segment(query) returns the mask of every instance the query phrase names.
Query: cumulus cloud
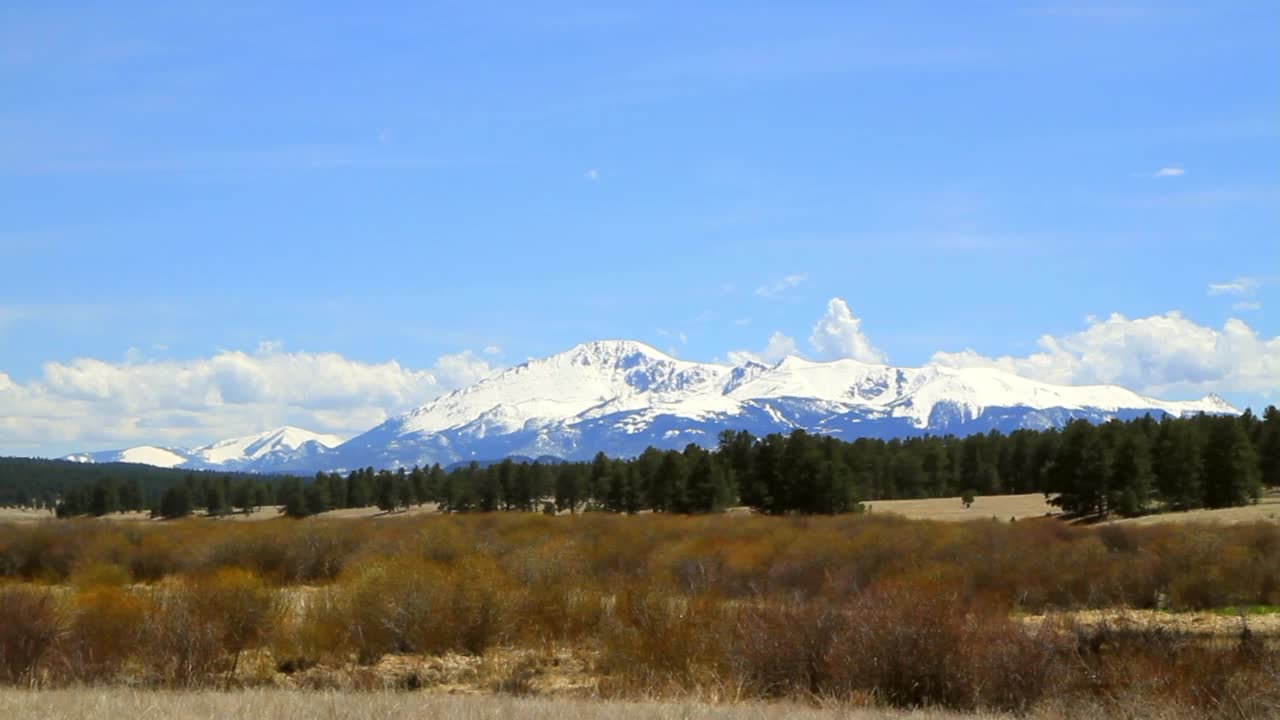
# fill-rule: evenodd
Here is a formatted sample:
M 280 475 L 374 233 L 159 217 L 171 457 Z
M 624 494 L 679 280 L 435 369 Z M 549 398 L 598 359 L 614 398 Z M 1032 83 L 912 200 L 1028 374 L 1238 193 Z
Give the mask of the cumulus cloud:
M 807 281 L 807 274 L 801 273 L 795 273 L 786 276 L 770 284 L 761 286 L 755 289 L 755 294 L 760 297 L 773 297 L 781 294 L 790 289 L 800 285 Z
M 886 359 L 885 355 L 871 344 L 870 340 L 861 330 L 861 319 L 853 315 L 846 301 L 840 298 L 832 298 L 828 303 L 825 314 L 816 324 L 809 339 L 814 349 L 822 359 L 850 358 L 869 363 L 883 363 Z
M 494 371 L 488 361 L 468 351 L 441 356 L 431 369 L 409 369 L 394 361 L 367 364 L 332 353 L 284 352 L 278 344 L 266 343 L 253 352 L 227 351 L 192 360 L 144 360 L 132 353 L 120 364 L 92 358 L 46 363 L 39 378 L 21 384 L 0 373 L 0 433 L 12 450 L 65 445 L 95 449 L 141 443 L 188 445 L 255 432 L 285 423 L 342 435 L 351 435 L 452 389 L 475 382 Z
M 729 352 L 728 357 L 731 364 L 740 365 L 749 362 L 755 362 L 769 364 L 775 363 L 790 355 L 798 355 L 795 339 L 780 332 L 774 332 L 770 337 L 764 349 L 758 352 L 742 350 Z
M 1199 325 L 1176 311 L 1132 320 L 1116 313 L 1104 319 L 1090 318 L 1085 330 L 1065 336 L 1044 335 L 1038 342 L 1041 351 L 1025 356 L 988 357 L 971 350 L 935 353 L 932 363 L 957 367 L 996 367 L 1031 378 L 1062 384 L 1115 384 L 1157 396 L 1184 396 L 1214 392 L 1260 393 L 1269 398 L 1280 386 L 1280 337 L 1264 337 L 1240 319 L 1230 319 L 1220 329 Z

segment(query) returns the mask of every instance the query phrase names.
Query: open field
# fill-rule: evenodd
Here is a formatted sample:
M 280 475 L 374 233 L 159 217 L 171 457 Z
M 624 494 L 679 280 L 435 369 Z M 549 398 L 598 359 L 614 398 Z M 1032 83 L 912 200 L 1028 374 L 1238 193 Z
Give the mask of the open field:
M 977 496 L 971 507 L 965 509 L 961 497 L 899 500 L 881 500 L 864 503 L 871 513 L 894 513 L 908 518 L 946 521 L 997 520 L 1009 521 L 1012 517 L 1019 520 L 1060 514 L 1059 509 L 1047 503 L 1042 492 L 1017 495 Z
M 1130 525 L 1148 525 L 1172 522 L 1244 523 L 1257 521 L 1280 522 L 1280 490 L 1271 490 L 1263 495 L 1259 503 L 1240 507 L 1168 513 L 1134 518 L 1113 520 L 1114 523 Z
M 52 510 L 6 507 L 0 507 L 0 523 L 11 523 L 34 522 L 46 520 L 54 520 L 55 516 Z
M 709 704 L 693 702 L 626 702 L 468 695 L 459 696 L 395 692 L 366 692 L 352 693 L 258 689 L 226 691 L 152 691 L 121 688 L 87 688 L 38 691 L 0 688 L 0 716 L 7 718 L 39 718 L 43 720 L 128 719 L 212 720 L 226 718 L 262 720 L 292 720 L 296 718 L 412 720 L 615 720 L 623 717 L 629 720 L 992 720 L 1009 716 L 993 714 L 969 714 L 932 710 L 902 711 L 835 706 L 826 708 L 784 703 Z M 1048 710 L 1024 717 L 1033 720 L 1090 716 L 1086 707 L 1068 711 Z M 1189 713 L 1164 713 L 1144 716 L 1157 720 L 1195 717 Z
M 978 496 L 970 508 L 965 508 L 960 497 L 902 500 L 882 500 L 865 503 L 872 513 L 894 513 L 908 518 L 945 521 L 1025 519 L 1061 515 L 1060 509 L 1048 503 L 1042 493 L 1014 495 Z M 1262 521 L 1280 522 L 1280 490 L 1272 490 L 1263 495 L 1260 503 L 1240 507 L 1172 512 L 1133 518 L 1118 518 L 1107 521 L 1115 524 L 1138 525 L 1197 522 L 1232 524 Z

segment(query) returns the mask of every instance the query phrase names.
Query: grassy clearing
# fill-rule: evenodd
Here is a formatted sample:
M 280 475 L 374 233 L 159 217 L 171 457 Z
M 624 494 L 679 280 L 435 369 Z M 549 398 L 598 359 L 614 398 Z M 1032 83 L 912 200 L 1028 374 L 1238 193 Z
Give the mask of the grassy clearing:
M 1037 518 L 1061 513 L 1059 509 L 1047 503 L 1042 493 L 1014 495 L 978 496 L 970 507 L 966 508 L 960 497 L 901 500 L 883 500 L 870 502 L 865 505 L 873 513 L 891 513 L 914 519 L 946 521 L 1001 520 Z
M 152 691 L 123 688 L 84 688 L 40 691 L 0 688 L 0 717 L 51 720 L 167 718 L 178 720 L 210 720 L 226 718 L 252 718 L 256 720 L 319 718 L 335 720 L 379 718 L 389 720 L 431 718 L 437 720 L 613 720 L 620 717 L 632 720 L 1003 720 L 1012 716 L 983 713 L 957 713 L 940 710 L 885 710 L 842 705 L 820 706 L 779 703 L 716 704 L 662 701 L 629 702 L 470 695 L 441 695 L 395 692 L 323 692 L 270 689 L 250 689 L 230 691 Z M 1021 717 L 1025 720 L 1120 718 L 1146 718 L 1150 720 L 1188 720 L 1199 717 L 1192 710 L 1134 704 L 1110 714 L 1088 704 L 1065 707 L 1047 707 Z
M 1230 524 L 1257 522 L 1267 522 L 1280 523 L 1280 490 L 1272 489 L 1264 494 L 1258 503 L 1246 506 L 1209 510 L 1205 509 L 1180 512 L 1173 512 L 1112 521 L 1116 524 L 1127 525 L 1150 525 L 1172 523 L 1207 523 Z

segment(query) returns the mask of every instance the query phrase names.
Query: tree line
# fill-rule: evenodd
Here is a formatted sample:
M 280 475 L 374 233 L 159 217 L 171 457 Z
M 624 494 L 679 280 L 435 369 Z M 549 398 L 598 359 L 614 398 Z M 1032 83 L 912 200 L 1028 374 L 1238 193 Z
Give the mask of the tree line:
M 740 504 L 766 514 L 855 512 L 867 500 L 1043 492 L 1067 513 L 1084 516 L 1137 515 L 1168 510 L 1231 507 L 1256 501 L 1265 486 L 1280 486 L 1280 411 L 1270 406 L 1261 420 L 1248 411 L 1240 416 L 1115 420 L 1097 426 L 1081 419 L 1058 429 L 888 440 L 862 439 L 848 442 L 800 431 L 757 438 L 746 432 L 724 431 L 714 451 L 690 444 L 682 451 L 647 450 L 633 459 L 611 459 L 600 453 L 591 462 L 553 463 L 504 461 L 488 466 L 473 463 L 447 470 L 437 466 L 318 474 L 309 482 L 286 478 L 277 494 L 288 515 L 303 516 L 335 508 L 376 506 L 387 511 L 433 502 L 444 512 L 500 511 L 709 513 Z
M 320 473 L 307 480 L 297 477 L 267 478 L 190 473 L 148 500 L 134 483 L 106 478 L 67 494 L 57 506 L 63 516 L 148 507 L 155 516 L 178 517 L 199 508 L 212 515 L 278 504 L 290 516 L 301 517 L 341 508 L 377 507 L 388 512 L 433 502 L 443 512 L 490 512 L 494 511 L 710 513 L 741 505 L 766 514 L 831 514 L 855 511 L 871 500 L 1030 493 L 1042 492 L 1067 513 L 1083 516 L 1138 515 L 1161 511 L 1238 506 L 1255 501 L 1266 486 L 1280 486 L 1280 411 L 1269 406 L 1260 418 L 1247 411 L 1240 416 L 1150 417 L 1094 424 L 1079 419 L 1057 429 L 884 440 L 868 438 L 845 441 L 800 430 L 758 438 L 744 431 L 724 431 L 713 450 L 691 444 L 682 451 L 650 449 L 631 459 L 613 459 L 600 453 L 590 462 L 504 461 L 486 466 L 476 462 L 445 469 L 440 466 Z

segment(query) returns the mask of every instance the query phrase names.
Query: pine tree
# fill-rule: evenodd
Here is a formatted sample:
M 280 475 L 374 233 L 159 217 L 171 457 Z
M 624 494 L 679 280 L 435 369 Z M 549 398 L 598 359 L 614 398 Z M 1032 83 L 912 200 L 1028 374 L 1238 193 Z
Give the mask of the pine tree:
M 190 491 L 187 485 L 179 484 L 169 488 L 162 497 L 160 507 L 160 513 L 163 518 L 170 519 L 185 517 L 191 513 L 192 505 Z
M 1167 417 L 1160 423 L 1153 463 L 1157 494 L 1168 508 L 1178 510 L 1196 509 L 1204 505 L 1204 467 L 1203 444 L 1199 430 L 1194 421 L 1189 419 L 1176 419 Z
M 1261 478 L 1261 482 L 1268 487 L 1280 487 L 1280 410 L 1273 406 L 1268 406 L 1263 414 L 1262 428 L 1259 434 L 1258 450 Z
M 1122 437 L 1113 454 L 1111 473 L 1111 497 L 1109 502 L 1119 514 L 1129 517 L 1140 515 L 1146 511 L 1150 502 L 1154 478 L 1147 436 L 1141 427 L 1135 425 L 1124 428 Z
M 104 478 L 95 483 L 90 491 L 89 512 L 96 517 L 100 517 L 115 512 L 119 509 L 119 498 L 116 484 L 112 479 Z
M 205 508 L 208 515 L 214 517 L 218 517 L 227 514 L 227 502 L 221 482 L 210 482 L 206 486 L 203 502 Z
M 1257 456 L 1243 424 L 1233 417 L 1211 418 L 1211 426 L 1204 453 L 1205 481 L 1204 505 L 1208 507 L 1217 508 L 1244 505 L 1257 500 L 1260 496 L 1262 487 L 1259 475 Z
M 384 470 L 377 474 L 374 484 L 374 500 L 377 507 L 383 511 L 389 513 L 395 510 L 397 506 L 397 497 L 395 485 L 395 477 L 389 472 Z
M 309 515 L 310 511 L 308 507 L 301 478 L 293 477 L 287 477 L 280 483 L 277 493 L 277 501 L 282 507 L 282 511 L 289 517 L 301 518 Z

